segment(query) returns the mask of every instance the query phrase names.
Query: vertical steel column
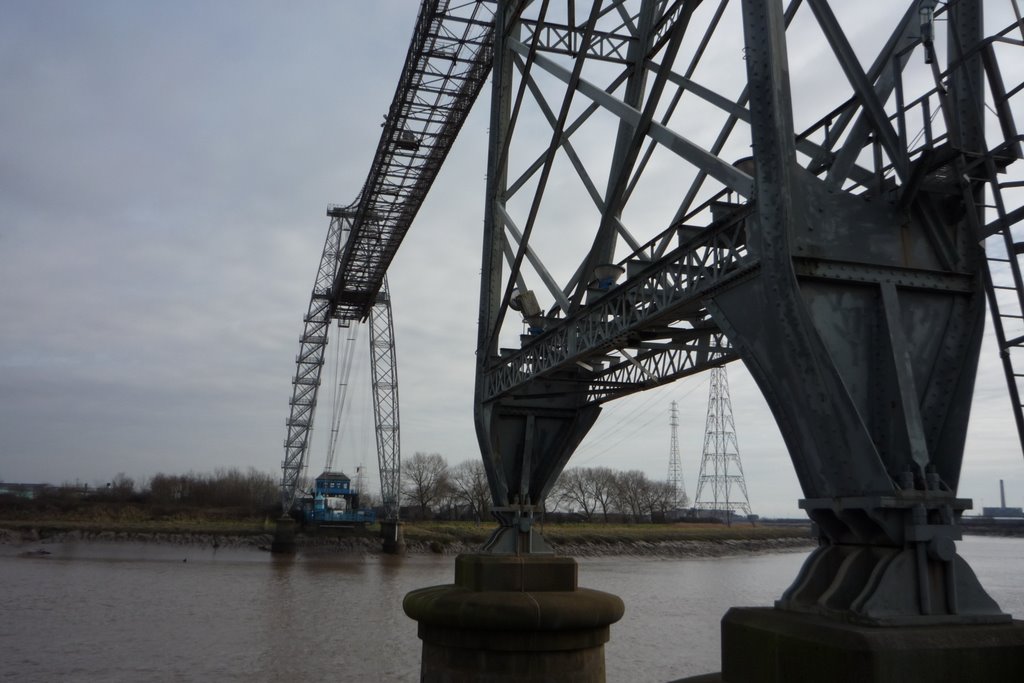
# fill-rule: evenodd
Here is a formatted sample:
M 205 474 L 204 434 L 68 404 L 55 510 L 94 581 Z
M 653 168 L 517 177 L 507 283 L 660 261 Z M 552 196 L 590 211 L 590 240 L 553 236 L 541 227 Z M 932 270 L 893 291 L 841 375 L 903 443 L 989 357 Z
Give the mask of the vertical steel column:
M 390 295 L 386 276 L 369 316 L 370 330 L 371 377 L 374 405 L 375 427 L 381 485 L 382 504 L 384 509 L 384 522 L 397 522 L 399 518 L 401 474 L 399 400 L 396 356 Z
M 286 515 L 294 504 L 297 489 L 306 464 L 306 458 L 311 437 L 314 417 L 332 314 L 330 303 L 331 290 L 339 265 L 340 254 L 352 225 L 352 214 L 342 209 L 333 207 L 327 210 L 331 219 L 309 305 L 305 318 L 296 365 L 285 444 L 285 458 L 282 464 L 281 498 L 283 511 Z
M 513 57 L 509 44 L 519 29 L 518 18 L 522 2 L 499 2 L 495 20 L 491 118 L 486 196 L 477 359 L 478 369 L 474 403 L 476 431 L 494 502 L 492 512 L 500 525 L 484 548 L 493 552 L 546 553 L 551 551 L 532 527 L 534 515 L 575 448 L 593 424 L 601 408 L 587 404 L 586 384 L 578 382 L 579 368 L 569 368 L 497 400 L 486 400 L 486 375 L 489 367 L 500 357 L 497 348 L 500 325 L 509 307 L 500 262 L 506 247 L 504 227 L 506 180 L 506 160 L 512 101 Z
M 491 422 L 494 405 L 483 402 L 484 380 L 489 359 L 497 355 L 497 334 L 502 305 L 501 299 L 503 287 L 502 266 L 504 242 L 502 226 L 501 209 L 506 189 L 507 158 L 504 152 L 507 141 L 511 100 L 513 62 L 506 42 L 512 29 L 508 23 L 515 2 L 500 0 L 496 8 L 493 50 L 491 104 L 482 249 L 481 282 L 476 360 L 477 366 L 474 407 L 476 431 L 494 503 L 498 506 L 508 506 L 508 485 L 500 458 L 491 446 L 486 425 Z
M 856 197 L 799 168 L 796 158 L 782 7 L 778 0 L 744 0 L 743 7 L 755 180 L 754 211 L 747 225 L 751 249 L 761 260 L 759 278 L 715 297 L 708 308 L 758 382 L 780 426 L 806 497 L 801 503 L 821 529 L 823 542 L 779 604 L 784 608 L 879 625 L 911 624 L 927 618 L 966 622 L 1008 621 L 955 551 L 959 516 L 970 503 L 955 497 L 982 332 L 983 309 L 979 251 L 962 202 L 959 180 L 945 180 L 940 168 L 927 191 L 900 193 L 903 179 L 932 172 L 928 156 L 912 160 L 894 140 L 874 84 L 868 82 L 825 0 L 813 0 L 812 7 L 854 90 L 854 104 L 872 130 L 876 157 L 887 154 L 893 174 L 872 184 Z M 953 131 L 943 151 L 947 158 L 961 159 L 983 147 L 978 68 L 961 58 L 977 45 L 980 3 L 970 2 L 975 10 L 951 19 L 952 40 L 961 47 L 950 68 L 966 70 L 952 79 L 947 118 Z M 941 272 L 943 281 L 925 284 L 926 277 Z M 948 244 L 934 237 L 937 232 L 950 236 Z
M 606 263 L 612 261 L 616 236 L 613 218 L 621 216 L 621 196 L 627 185 L 627 179 L 636 157 L 635 151 L 644 139 L 644 133 L 623 119 L 619 124 L 604 197 L 606 211 L 591 251 L 595 263 Z M 656 3 L 652 0 L 643 0 L 637 21 L 637 36 L 628 48 L 628 58 L 632 64 L 632 70 L 626 81 L 623 101 L 639 111 L 642 107 L 647 81 L 647 71 L 644 62 L 651 43 Z M 590 276 L 585 273 L 583 279 L 587 280 Z

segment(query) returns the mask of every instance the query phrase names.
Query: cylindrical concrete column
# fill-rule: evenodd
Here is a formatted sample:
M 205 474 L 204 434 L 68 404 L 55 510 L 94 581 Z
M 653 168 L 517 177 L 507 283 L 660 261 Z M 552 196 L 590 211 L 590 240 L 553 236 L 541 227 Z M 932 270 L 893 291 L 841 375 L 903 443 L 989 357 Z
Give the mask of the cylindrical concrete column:
M 418 633 L 423 643 L 421 681 L 516 683 L 559 681 L 574 683 L 596 683 L 605 681 L 604 644 L 609 638 L 609 626 L 620 619 L 625 609 L 621 599 L 611 594 L 577 587 L 577 563 L 571 558 L 549 556 L 468 554 L 456 558 L 456 584 L 419 589 L 408 594 L 404 602 L 405 613 L 419 622 Z

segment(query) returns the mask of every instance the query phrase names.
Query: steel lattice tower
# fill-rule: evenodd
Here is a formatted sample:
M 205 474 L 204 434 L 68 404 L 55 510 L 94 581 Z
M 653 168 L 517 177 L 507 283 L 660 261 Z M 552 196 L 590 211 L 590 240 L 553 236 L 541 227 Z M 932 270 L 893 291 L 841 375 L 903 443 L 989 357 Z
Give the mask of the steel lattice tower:
M 715 511 L 719 513 L 744 512 L 748 516 L 751 512 L 740 457 L 725 367 L 715 367 L 710 372 L 710 387 L 704 444 L 694 508 Z
M 677 401 L 672 401 L 670 411 L 670 425 L 671 429 L 669 466 L 668 471 L 668 484 L 673 488 L 673 506 L 678 508 L 685 507 L 687 500 L 682 471 L 678 440 L 678 418 Z

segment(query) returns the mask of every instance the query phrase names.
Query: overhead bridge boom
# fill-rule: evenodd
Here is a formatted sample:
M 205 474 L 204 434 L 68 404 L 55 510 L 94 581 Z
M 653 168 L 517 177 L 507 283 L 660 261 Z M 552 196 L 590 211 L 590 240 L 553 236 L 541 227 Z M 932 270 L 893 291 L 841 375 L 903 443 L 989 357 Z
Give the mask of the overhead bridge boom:
M 387 518 L 397 517 L 400 464 L 398 449 L 398 408 L 390 307 L 385 286 L 385 273 L 438 173 L 490 70 L 493 40 L 491 2 L 450 3 L 446 0 L 423 0 L 410 47 L 367 179 L 355 203 L 328 207 L 330 224 L 304 324 L 293 387 L 282 468 L 282 504 L 285 511 L 292 509 L 308 452 L 330 323 L 336 318 L 343 326 L 371 318 L 375 342 L 371 350 L 382 496 Z M 389 377 L 388 381 L 376 381 L 377 375 Z
M 389 266 L 440 169 L 490 70 L 493 35 L 489 3 L 457 3 L 459 7 L 450 7 L 448 1 L 428 0 L 422 3 L 415 32 L 367 179 L 357 200 L 343 210 L 352 216 L 352 230 L 341 254 L 331 289 L 331 314 L 339 319 L 360 320 L 367 316 Z M 329 216 L 340 209 L 331 207 Z

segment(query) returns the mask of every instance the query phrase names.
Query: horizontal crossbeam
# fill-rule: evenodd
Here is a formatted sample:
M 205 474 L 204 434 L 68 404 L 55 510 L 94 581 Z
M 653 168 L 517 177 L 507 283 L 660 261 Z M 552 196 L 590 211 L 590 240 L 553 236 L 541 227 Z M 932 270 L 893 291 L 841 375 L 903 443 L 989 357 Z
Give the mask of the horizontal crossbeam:
M 604 400 L 652 386 L 697 370 L 725 360 L 727 344 L 719 334 L 711 343 L 705 331 L 703 347 L 697 339 L 659 347 L 646 343 L 686 333 L 686 328 L 671 328 L 678 323 L 708 326 L 701 301 L 711 293 L 734 283 L 757 270 L 757 261 L 746 249 L 743 209 L 701 231 L 659 260 L 645 267 L 639 253 L 620 264 L 626 271 L 642 269 L 608 292 L 592 291 L 593 298 L 570 317 L 543 320 L 543 332 L 517 350 L 506 350 L 484 370 L 485 401 L 499 398 L 535 379 L 575 365 L 593 369 L 599 364 L 603 371 L 594 373 L 594 400 Z M 605 373 L 604 359 L 617 352 L 629 361 L 612 363 Z M 683 236 L 691 233 L 680 228 L 669 232 Z

